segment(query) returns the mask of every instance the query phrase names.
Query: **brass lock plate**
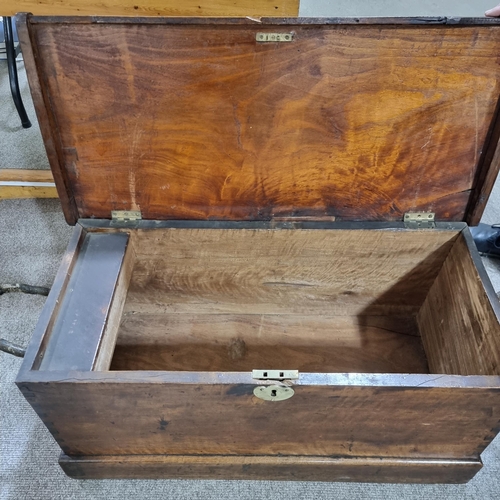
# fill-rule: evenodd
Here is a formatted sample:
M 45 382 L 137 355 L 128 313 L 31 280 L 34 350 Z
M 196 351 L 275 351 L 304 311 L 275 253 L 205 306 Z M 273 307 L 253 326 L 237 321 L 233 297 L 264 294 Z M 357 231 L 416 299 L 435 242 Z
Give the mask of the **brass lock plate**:
M 272 385 L 266 386 L 259 386 L 255 388 L 253 392 L 256 397 L 263 400 L 268 401 L 282 401 L 286 400 L 290 398 L 294 395 L 294 391 L 291 387 Z

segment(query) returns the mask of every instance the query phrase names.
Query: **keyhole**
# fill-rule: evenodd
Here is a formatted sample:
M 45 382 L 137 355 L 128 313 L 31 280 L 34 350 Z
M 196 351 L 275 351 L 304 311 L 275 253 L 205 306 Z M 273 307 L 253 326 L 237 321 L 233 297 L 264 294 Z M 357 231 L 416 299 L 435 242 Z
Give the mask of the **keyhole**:
M 254 388 L 253 394 L 257 397 L 263 400 L 276 402 L 281 401 L 288 399 L 294 395 L 294 391 L 291 387 L 271 386 L 262 386 L 262 385 Z

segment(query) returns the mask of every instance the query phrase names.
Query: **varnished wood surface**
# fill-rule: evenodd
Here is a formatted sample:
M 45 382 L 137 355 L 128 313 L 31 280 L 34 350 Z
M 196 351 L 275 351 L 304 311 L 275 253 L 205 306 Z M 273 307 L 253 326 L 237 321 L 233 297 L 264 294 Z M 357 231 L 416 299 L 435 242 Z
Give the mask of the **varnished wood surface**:
M 498 319 L 487 295 L 465 240 L 461 234 L 452 248 L 417 317 L 425 349 L 428 356 L 431 373 L 441 373 L 467 375 L 500 375 L 500 325 Z
M 295 395 L 285 402 L 265 402 L 252 396 L 254 386 L 271 383 L 253 380 L 250 372 L 135 371 L 115 372 L 29 371 L 29 360 L 37 353 L 51 315 L 46 313 L 25 359 L 26 368 L 17 379 L 18 386 L 68 456 L 83 455 L 79 466 L 72 458 L 61 461 L 70 474 L 91 477 L 117 477 L 128 474 L 137 477 L 203 476 L 209 468 L 220 477 L 239 478 L 245 473 L 264 478 L 270 469 L 283 478 L 308 476 L 321 480 L 362 480 L 361 475 L 393 481 L 454 482 L 466 481 L 479 469 L 479 455 L 499 431 L 500 414 L 500 376 L 451 376 L 443 374 L 304 373 L 293 383 Z M 161 230 L 133 230 L 131 236 L 138 271 L 146 261 L 154 275 L 154 263 L 185 262 L 182 272 L 194 265 L 219 266 L 218 257 L 231 263 L 244 249 L 249 257 L 243 267 L 280 258 L 306 266 L 317 259 L 328 271 L 328 257 L 342 264 L 337 276 L 346 275 L 341 286 L 356 284 L 371 292 L 356 313 L 338 318 L 343 326 L 342 341 L 345 347 L 370 347 L 370 338 L 393 335 L 420 342 L 409 314 L 402 325 L 386 314 L 396 287 L 406 310 L 418 310 L 417 301 L 404 289 L 428 285 L 428 291 L 444 263 L 449 261 L 460 241 L 454 231 L 371 231 L 370 246 L 360 230 L 356 239 L 353 231 L 299 230 Z M 182 336 L 203 345 L 202 319 L 223 344 L 232 334 L 232 323 L 218 327 L 214 322 L 222 318 L 216 307 L 203 311 L 193 303 L 183 310 L 171 310 L 169 301 L 154 303 L 160 296 L 152 294 L 147 301 L 147 308 L 134 316 L 129 296 L 125 305 L 125 318 L 138 323 L 123 338 L 125 346 L 143 340 L 157 346 L 163 342 L 161 321 L 146 323 L 156 314 L 173 321 L 171 333 L 175 344 Z M 267 320 L 270 327 L 264 348 L 286 331 L 289 344 L 297 346 L 299 313 L 293 310 L 277 323 Z M 349 248 L 371 279 L 363 282 L 349 270 L 349 261 L 340 257 Z M 310 329 L 306 346 L 330 341 L 326 316 L 313 319 L 324 327 L 315 335 Z M 199 290 L 222 288 L 215 281 L 194 284 L 181 299 L 200 297 Z M 51 293 L 49 309 L 57 307 L 63 285 L 58 282 Z M 251 339 L 259 313 L 250 320 L 245 317 L 243 331 Z M 59 274 L 67 275 L 76 250 L 70 251 Z M 177 281 L 160 279 L 156 290 L 167 291 Z M 189 315 L 203 315 L 193 326 L 188 332 Z M 379 341 L 373 351 L 392 357 Z M 388 466 L 371 469 L 374 457 Z M 364 461 L 362 466 L 342 462 L 350 458 Z M 239 460 L 252 454 L 250 469 Z M 280 455 L 291 456 L 293 464 L 280 462 Z M 325 460 L 324 466 L 312 467 L 318 457 Z M 234 275 L 235 290 L 245 282 Z M 384 316 L 373 318 L 373 311 L 386 311 Z M 430 459 L 435 466 L 425 478 Z M 483 287 L 477 274 L 474 289 Z M 243 320 L 234 317 L 239 332 Z M 248 304 L 238 304 L 242 315 Z M 112 307 L 118 309 L 124 293 Z M 460 256 L 455 268 L 464 266 Z M 269 455 L 263 461 L 255 455 Z M 243 351 L 232 348 L 233 355 Z
M 144 315 L 139 314 L 125 316 L 119 332 L 111 370 L 226 371 L 251 371 L 255 369 L 295 369 L 308 372 L 420 373 L 428 373 L 427 362 L 420 338 L 412 318 L 304 316 L 272 315 L 218 315 L 172 314 Z
M 294 230 L 301 229 L 310 230 L 314 229 L 319 230 L 385 230 L 394 232 L 407 230 L 403 221 L 365 221 L 311 220 L 311 218 L 295 218 L 278 220 L 274 219 L 267 221 L 228 221 L 198 220 L 148 220 L 142 219 L 134 221 L 121 221 L 109 219 L 80 219 L 78 224 L 87 230 L 92 231 L 121 230 L 182 229 L 233 229 L 274 230 L 281 229 Z M 464 222 L 442 222 L 436 221 L 435 230 L 460 232 L 468 225 Z
M 294 455 L 407 458 L 476 458 L 497 433 L 500 416 L 499 389 L 463 388 L 401 387 L 321 385 L 321 376 L 316 377 L 318 385 L 294 385 L 295 395 L 286 401 L 270 402 L 258 399 L 252 394 L 256 383 L 225 384 L 223 374 L 214 374 L 212 383 L 207 383 L 210 378 L 202 377 L 200 383 L 183 384 L 162 382 L 162 373 L 152 373 L 151 382 L 136 382 L 133 374 L 121 381 L 119 371 L 112 377 L 96 372 L 93 382 L 82 380 L 70 373 L 58 382 L 18 382 L 19 387 L 67 455 L 185 454 L 206 455 Z M 135 379 L 140 379 L 140 372 L 135 372 Z M 425 376 L 430 381 L 438 376 Z M 403 376 L 394 376 L 404 382 Z
M 62 454 L 59 463 L 67 475 L 76 479 L 100 479 L 111 478 L 158 479 L 162 478 L 181 479 L 240 479 L 253 480 L 258 479 L 286 481 L 292 480 L 309 481 L 341 481 L 403 483 L 464 483 L 471 479 L 482 467 L 480 460 L 420 459 L 357 458 L 351 459 L 330 457 L 276 456 L 255 456 L 249 457 L 227 456 L 119 456 L 96 456 L 72 457 Z
M 160 229 L 133 231 L 132 238 L 135 244 L 137 256 L 125 307 L 125 313 L 252 314 L 347 315 L 409 315 L 417 313 L 457 235 L 452 231 L 409 232 L 357 230 L 247 230 L 203 229 Z
M 236 385 L 269 384 L 265 381 L 256 381 L 253 377 L 251 372 L 236 372 L 140 371 L 46 371 L 33 370 L 22 374 L 16 381 L 20 386 L 27 383 L 57 384 L 71 382 L 84 384 L 107 383 L 122 385 L 126 385 L 131 383 L 157 385 L 181 384 L 188 385 L 212 385 L 223 384 Z M 422 388 L 478 390 L 489 389 L 495 390 L 500 388 L 500 376 L 466 376 L 426 374 L 397 374 L 329 373 L 313 373 L 301 372 L 298 379 L 293 382 L 293 386 L 327 386 L 389 388 L 402 388 L 407 389 Z
M 500 70 L 495 59 L 500 47 L 497 25 L 427 26 L 420 24 L 383 25 L 316 24 L 301 20 L 275 27 L 272 20 L 248 24 L 231 21 L 132 21 L 124 19 L 92 24 L 90 19 L 35 21 L 30 30 L 37 47 L 37 63 L 53 134 L 61 140 L 59 156 L 52 156 L 52 168 L 63 171 L 57 183 L 66 176 L 80 216 L 108 218 L 112 209 L 140 209 L 146 219 L 265 219 L 275 216 L 332 216 L 347 220 L 400 220 L 405 212 L 413 210 L 435 211 L 439 220 L 461 220 L 475 210 L 469 203 L 473 188 L 480 192 L 483 201 L 491 184 L 481 156 L 496 110 Z M 259 44 L 254 40 L 256 32 L 278 30 L 294 32 L 293 43 Z M 485 168 L 478 183 L 480 161 Z M 76 217 L 66 208 L 68 221 Z
M 181 2 L 174 0 L 93 0 L 63 0 L 57 3 L 50 0 L 3 0 L 0 9 L 0 15 L 11 16 L 19 12 L 30 12 L 36 15 L 53 16 L 81 15 L 104 16 L 298 16 L 299 0 L 185 0 Z
M 32 37 L 27 22 L 27 17 L 25 14 L 17 17 L 17 30 L 32 98 L 45 148 L 54 178 L 66 221 L 70 224 L 75 224 L 78 219 L 78 212 L 72 189 L 69 183 L 68 176 L 64 169 L 59 168 L 62 156 L 61 145 L 54 116 L 50 109 L 50 99 L 45 88 L 43 76 L 37 66 L 37 47 L 33 45 Z
M 500 165 L 500 100 L 497 103 L 496 117 L 485 142 L 478 169 L 476 176 L 475 187 L 469 202 L 466 220 L 469 226 L 475 226 L 479 224 L 499 171 Z

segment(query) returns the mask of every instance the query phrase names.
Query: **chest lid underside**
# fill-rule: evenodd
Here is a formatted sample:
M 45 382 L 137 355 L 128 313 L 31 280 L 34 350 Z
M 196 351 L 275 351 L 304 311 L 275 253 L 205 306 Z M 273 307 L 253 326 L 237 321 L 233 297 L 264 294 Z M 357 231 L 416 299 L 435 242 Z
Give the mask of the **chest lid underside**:
M 27 15 L 19 18 L 19 31 L 30 84 L 47 151 L 68 222 L 73 223 L 79 218 L 110 218 L 112 210 L 140 210 L 143 219 L 250 220 L 303 217 L 345 220 L 401 220 L 408 211 L 435 211 L 437 220 L 478 222 L 498 171 L 498 100 L 500 93 L 500 23 L 490 19 L 357 19 L 47 18 Z

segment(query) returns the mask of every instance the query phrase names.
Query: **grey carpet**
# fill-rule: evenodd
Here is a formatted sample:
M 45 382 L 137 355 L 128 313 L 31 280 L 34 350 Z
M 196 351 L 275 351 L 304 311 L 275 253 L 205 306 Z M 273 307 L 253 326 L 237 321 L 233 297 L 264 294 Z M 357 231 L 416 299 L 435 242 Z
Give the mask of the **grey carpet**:
M 44 151 L 41 137 L 32 102 L 29 96 L 29 90 L 25 78 L 23 59 L 19 58 L 18 65 L 24 96 L 25 107 L 33 127 L 23 130 L 10 93 L 6 60 L 0 60 L 0 168 L 17 168 L 48 169 L 49 165 Z
M 346 483 L 263 482 L 241 481 L 131 481 L 127 480 L 79 481 L 66 478 L 57 464 L 59 450 L 53 439 L 13 383 L 21 361 L 0 351 L 0 499 L 104 499 L 109 500 L 128 498 L 141 499 L 159 498 L 180 499 L 261 499 L 286 500 L 361 499 L 368 498 L 385 500 L 466 499 L 500 499 L 500 438 L 496 439 L 483 455 L 484 467 L 468 485 L 386 485 Z M 0 200 L 0 282 L 17 281 L 50 287 L 71 232 L 61 214 L 59 202 L 55 200 Z M 21 128 L 9 94 L 5 62 L 0 62 L 0 167 L 21 168 L 42 168 L 47 165 L 37 127 L 27 130 Z M 495 2 L 475 1 L 471 12 L 472 2 L 404 2 L 395 0 L 371 2 L 319 2 L 302 1 L 302 13 L 310 15 L 373 15 L 373 4 L 381 7 L 374 14 L 383 15 L 396 14 L 403 4 L 407 15 L 441 14 L 454 15 L 479 15 Z M 44 297 L 8 293 L 0 298 L 0 336 L 24 345 L 28 343 L 44 302 Z M 500 183 L 497 183 L 483 219 L 487 223 L 500 222 Z M 500 269 L 498 261 L 484 261 L 496 290 L 500 290 Z M 21 80 L 28 113 L 34 122 L 34 113 L 29 98 L 25 77 L 21 71 Z M 353 13 L 352 5 L 358 6 Z

